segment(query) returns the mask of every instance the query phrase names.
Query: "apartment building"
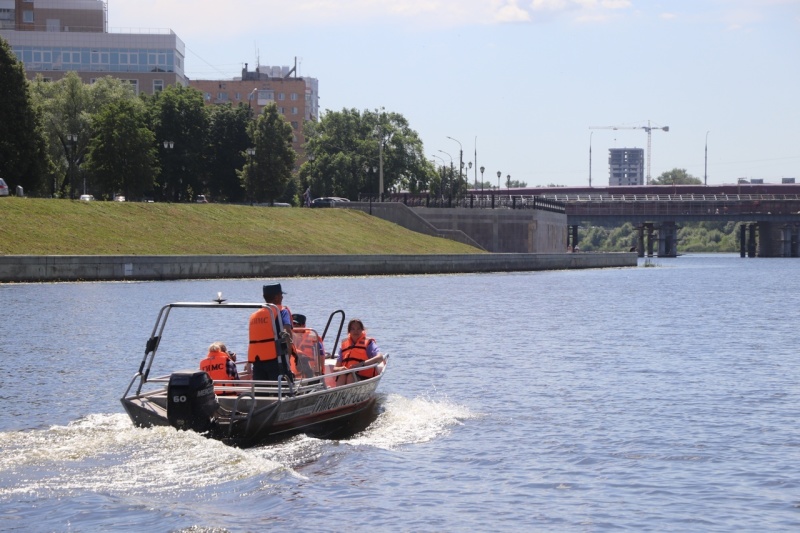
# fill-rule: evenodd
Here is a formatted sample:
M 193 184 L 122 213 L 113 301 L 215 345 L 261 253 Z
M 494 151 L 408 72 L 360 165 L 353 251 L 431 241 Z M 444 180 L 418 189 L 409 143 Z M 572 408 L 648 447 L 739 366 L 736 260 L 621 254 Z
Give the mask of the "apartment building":
M 304 160 L 303 145 L 305 141 L 303 134 L 303 122 L 308 121 L 316 121 L 319 113 L 318 79 L 306 77 L 293 77 L 297 69 L 286 66 L 258 66 L 255 71 L 249 71 L 246 63 L 241 77 L 228 80 L 190 80 L 188 85 L 203 93 L 205 105 L 219 105 L 229 103 L 235 106 L 242 103 L 250 107 L 257 116 L 267 104 L 275 103 L 278 111 L 291 124 L 293 131 L 293 147 L 300 157 L 298 164 Z
M 104 76 L 112 76 L 129 82 L 137 92 L 152 94 L 171 84 L 187 85 L 184 69 L 185 45 L 171 30 L 155 30 L 144 33 L 113 33 L 108 31 L 106 2 L 102 0 L 0 0 L 0 36 L 8 41 L 15 55 L 24 65 L 27 78 L 32 80 L 39 74 L 46 80 L 57 81 L 73 70 L 86 84 Z
M 609 186 L 619 186 L 644 185 L 644 150 L 640 148 L 611 148 L 609 151 Z

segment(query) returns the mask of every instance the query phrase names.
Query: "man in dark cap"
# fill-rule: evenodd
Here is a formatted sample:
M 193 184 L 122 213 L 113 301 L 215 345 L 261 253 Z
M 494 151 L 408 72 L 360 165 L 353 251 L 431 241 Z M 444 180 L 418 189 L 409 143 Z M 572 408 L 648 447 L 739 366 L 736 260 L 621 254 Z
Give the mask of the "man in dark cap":
M 287 333 L 286 339 L 291 339 L 292 327 L 292 318 L 291 311 L 286 307 L 282 305 L 283 293 L 280 282 L 263 285 L 263 296 L 266 303 L 271 305 L 258 310 L 250 316 L 249 327 L 250 339 L 248 353 L 248 361 L 252 364 L 254 380 L 261 380 L 276 381 L 281 374 L 291 381 L 293 377 L 289 369 L 287 358 L 291 344 L 280 336 L 281 329 Z

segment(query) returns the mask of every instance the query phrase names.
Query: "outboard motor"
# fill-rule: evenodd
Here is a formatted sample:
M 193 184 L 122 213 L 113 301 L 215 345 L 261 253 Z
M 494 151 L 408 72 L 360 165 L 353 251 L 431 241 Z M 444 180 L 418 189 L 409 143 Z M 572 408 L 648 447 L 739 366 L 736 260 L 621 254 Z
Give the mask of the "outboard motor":
M 168 386 L 167 415 L 170 425 L 181 430 L 193 430 L 199 432 L 203 432 L 209 429 L 213 420 L 213 416 L 219 405 L 214 392 L 213 381 L 205 371 L 186 371 L 171 374 Z

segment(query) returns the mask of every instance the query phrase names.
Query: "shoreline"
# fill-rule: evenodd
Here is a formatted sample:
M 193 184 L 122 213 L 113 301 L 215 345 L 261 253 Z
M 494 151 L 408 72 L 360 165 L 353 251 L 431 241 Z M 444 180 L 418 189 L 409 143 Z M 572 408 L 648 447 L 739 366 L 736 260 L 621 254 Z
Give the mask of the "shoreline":
M 637 255 L 633 252 L 605 253 L 522 254 L 518 253 L 480 254 L 398 255 L 226 255 L 152 256 L 111 255 L 105 256 L 0 256 L 0 283 L 79 281 L 126 281 L 234 278 L 273 278 L 296 277 L 465 273 L 632 267 L 637 265 Z

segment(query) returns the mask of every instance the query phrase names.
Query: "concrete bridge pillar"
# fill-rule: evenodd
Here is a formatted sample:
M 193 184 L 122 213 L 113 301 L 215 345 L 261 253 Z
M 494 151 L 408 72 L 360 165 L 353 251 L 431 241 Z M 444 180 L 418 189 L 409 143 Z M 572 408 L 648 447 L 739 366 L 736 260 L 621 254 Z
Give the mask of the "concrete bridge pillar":
M 637 247 L 636 245 L 637 256 L 641 258 L 645 256 L 644 233 L 644 224 L 639 224 L 637 230 Z
M 654 253 L 654 227 L 652 223 L 645 224 L 647 232 L 647 257 L 653 257 Z
M 677 257 L 677 227 L 675 222 L 664 222 L 659 226 L 658 247 L 658 257 Z
M 740 256 L 742 258 L 746 257 L 746 237 L 747 229 L 746 224 L 740 224 L 739 228 L 740 232 L 739 238 Z
M 748 257 L 756 257 L 757 243 L 756 230 L 757 224 L 753 223 L 748 224 L 748 229 L 749 235 L 747 247 L 748 253 Z

